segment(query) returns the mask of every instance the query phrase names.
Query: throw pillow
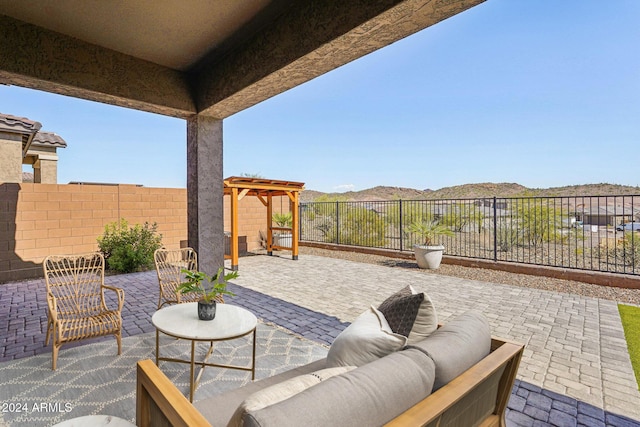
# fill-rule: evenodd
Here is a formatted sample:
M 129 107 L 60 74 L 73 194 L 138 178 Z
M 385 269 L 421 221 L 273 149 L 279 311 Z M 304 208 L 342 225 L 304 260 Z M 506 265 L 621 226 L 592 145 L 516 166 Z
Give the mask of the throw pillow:
M 361 366 L 375 360 L 383 357 L 404 347 L 407 341 L 406 337 L 394 333 L 383 315 L 373 307 L 363 313 L 350 325 L 338 335 L 332 344 L 327 356 L 327 367 L 344 366 Z
M 424 298 L 419 307 L 414 323 L 408 336 L 408 344 L 412 344 L 422 340 L 438 329 L 438 319 L 434 304 L 430 298 L 426 293 L 422 293 Z M 411 292 L 416 293 L 416 291 L 410 286 Z
M 393 331 L 404 336 L 408 337 L 408 343 L 414 343 L 420 341 L 437 329 L 437 316 L 434 305 L 428 295 L 416 292 L 413 286 L 409 285 L 387 298 L 379 307 L 379 310 L 385 317 Z
M 424 299 L 424 294 L 413 294 L 409 285 L 389 297 L 377 308 L 384 315 L 390 326 L 393 332 L 408 337 L 419 310 L 420 305 Z
M 265 388 L 254 393 L 247 397 L 238 407 L 226 427 L 242 427 L 244 415 L 248 412 L 259 410 L 287 399 L 329 378 L 349 371 L 355 369 L 355 366 L 342 366 L 338 367 L 324 369 L 311 373 L 292 378 Z

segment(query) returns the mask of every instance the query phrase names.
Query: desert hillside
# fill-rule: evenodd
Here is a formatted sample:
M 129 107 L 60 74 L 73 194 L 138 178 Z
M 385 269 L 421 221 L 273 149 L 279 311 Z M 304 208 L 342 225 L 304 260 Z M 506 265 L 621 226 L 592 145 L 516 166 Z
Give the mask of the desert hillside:
M 350 201 L 391 200 L 398 199 L 409 200 L 432 199 L 495 197 L 546 196 L 563 196 L 567 197 L 625 195 L 640 195 L 640 187 L 604 183 L 596 184 L 584 184 L 561 187 L 543 188 L 528 188 L 516 183 L 476 183 L 442 188 L 437 190 L 426 189 L 422 190 L 401 187 L 379 186 L 359 191 L 353 191 L 342 193 L 327 193 L 311 190 L 306 190 L 301 193 L 301 201 L 306 202 L 320 200 L 341 200 Z

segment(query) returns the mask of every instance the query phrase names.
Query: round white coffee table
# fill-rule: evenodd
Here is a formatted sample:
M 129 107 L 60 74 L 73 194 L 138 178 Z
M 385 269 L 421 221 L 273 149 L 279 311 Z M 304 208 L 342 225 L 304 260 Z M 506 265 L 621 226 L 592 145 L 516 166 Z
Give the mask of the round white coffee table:
M 184 303 L 166 307 L 156 311 L 152 317 L 152 322 L 156 329 L 156 366 L 161 361 L 165 361 L 190 364 L 190 390 L 189 399 L 193 403 L 193 396 L 205 367 L 208 366 L 251 371 L 253 380 L 255 376 L 256 331 L 257 319 L 255 315 L 243 308 L 228 304 L 217 304 L 215 318 L 210 321 L 199 320 L 197 312 L 197 302 Z M 218 364 L 207 362 L 213 351 L 213 342 L 236 339 L 253 333 L 252 362 L 250 367 Z M 177 338 L 191 341 L 191 356 L 189 360 L 165 357 L 160 357 L 159 348 L 159 332 Z M 195 346 L 197 342 L 210 342 L 210 348 L 202 362 L 195 362 Z M 194 377 L 196 364 L 201 367 L 197 377 Z

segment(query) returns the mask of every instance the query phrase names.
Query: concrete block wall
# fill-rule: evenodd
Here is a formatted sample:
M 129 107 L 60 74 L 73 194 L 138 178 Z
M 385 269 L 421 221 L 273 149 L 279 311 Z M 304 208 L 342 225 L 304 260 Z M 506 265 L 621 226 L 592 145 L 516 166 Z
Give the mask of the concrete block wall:
M 33 277 L 42 276 L 41 261 L 49 254 L 76 254 L 98 250 L 97 237 L 103 234 L 105 224 L 124 218 L 131 224 L 158 223 L 158 230 L 163 236 L 163 245 L 168 248 L 179 248 L 187 239 L 187 189 L 138 187 L 133 185 L 73 185 L 18 183 L 0 183 L 0 283 Z M 239 236 L 246 236 L 248 250 L 252 251 L 260 248 L 259 232 L 267 229 L 266 207 L 255 197 L 245 197 L 239 203 Z M 276 197 L 273 202 L 274 212 L 287 212 L 289 208 L 288 198 Z M 231 231 L 229 197 L 225 195 L 225 230 Z
M 52 254 L 84 253 L 97 250 L 97 237 L 103 234 L 105 224 L 124 218 L 131 224 L 157 221 L 159 231 L 163 236 L 163 245 L 169 248 L 178 248 L 187 235 L 186 206 L 186 189 L 180 189 L 139 187 L 131 185 L 93 185 L 17 184 L 2 183 L 0 187 L 0 282 L 22 279 L 41 275 L 41 263 L 45 256 Z

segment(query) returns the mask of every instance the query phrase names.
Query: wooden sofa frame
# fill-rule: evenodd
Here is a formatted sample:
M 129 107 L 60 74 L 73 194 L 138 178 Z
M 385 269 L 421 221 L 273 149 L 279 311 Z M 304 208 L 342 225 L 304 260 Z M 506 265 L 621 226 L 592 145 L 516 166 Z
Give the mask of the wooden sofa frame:
M 453 380 L 385 425 L 390 427 L 403 426 L 437 426 L 446 415 L 457 410 L 457 404 L 488 381 L 499 376 L 497 395 L 493 411 L 475 424 L 483 427 L 496 426 L 506 426 L 505 413 L 524 348 L 524 345 L 493 338 L 490 354 Z M 164 426 L 183 427 L 205 427 L 211 425 L 160 370 L 152 361 L 147 359 L 137 362 L 137 398 L 136 415 L 138 427 Z

